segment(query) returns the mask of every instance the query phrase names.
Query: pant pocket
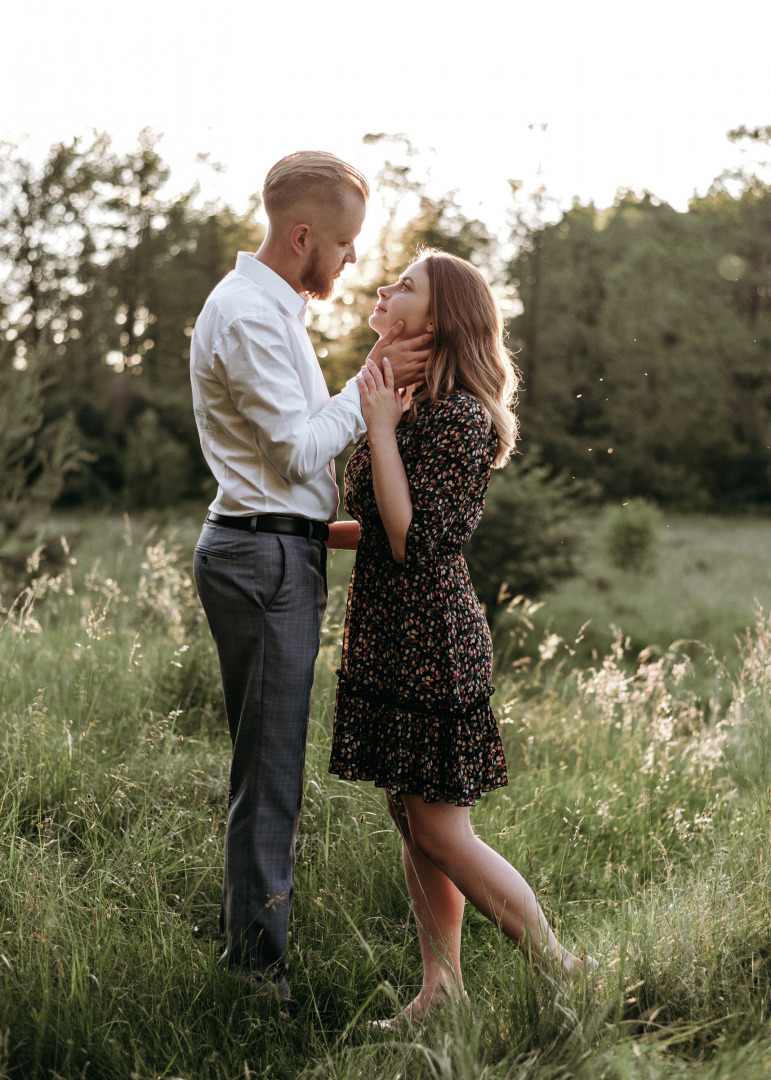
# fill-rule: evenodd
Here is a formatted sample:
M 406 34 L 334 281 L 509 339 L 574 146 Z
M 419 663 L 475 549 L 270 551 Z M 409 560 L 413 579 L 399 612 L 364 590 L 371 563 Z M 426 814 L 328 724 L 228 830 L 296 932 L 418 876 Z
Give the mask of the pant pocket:
M 220 550 L 199 544 L 195 550 L 195 557 L 206 565 L 209 557 L 219 560 L 229 560 L 235 557 L 233 552 Z
M 266 610 L 275 605 L 287 579 L 287 555 L 282 536 L 274 534 L 261 534 L 258 539 L 253 568 L 253 595 L 258 604 Z

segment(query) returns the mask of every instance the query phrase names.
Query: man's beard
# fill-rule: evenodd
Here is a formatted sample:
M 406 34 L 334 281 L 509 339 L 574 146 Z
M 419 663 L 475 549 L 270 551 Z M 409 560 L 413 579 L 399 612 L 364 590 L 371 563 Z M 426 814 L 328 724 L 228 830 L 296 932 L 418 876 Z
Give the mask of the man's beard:
M 313 250 L 308 263 L 301 277 L 301 284 L 306 293 L 313 299 L 324 300 L 328 299 L 332 293 L 336 276 L 336 272 L 330 272 L 321 266 L 318 250 Z

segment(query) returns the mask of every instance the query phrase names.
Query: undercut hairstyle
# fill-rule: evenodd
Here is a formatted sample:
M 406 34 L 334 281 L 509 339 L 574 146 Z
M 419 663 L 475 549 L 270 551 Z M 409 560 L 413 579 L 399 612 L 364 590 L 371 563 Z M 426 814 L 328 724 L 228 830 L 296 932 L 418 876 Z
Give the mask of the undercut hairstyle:
M 361 195 L 365 201 L 369 198 L 370 190 L 368 182 L 362 173 L 344 161 L 331 154 L 320 151 L 299 151 L 284 157 L 271 168 L 266 177 L 262 194 L 263 205 L 268 218 L 307 198 L 340 204 L 343 191 L 350 190 Z
M 513 408 L 520 379 L 519 372 L 503 342 L 503 323 L 500 310 L 490 287 L 478 269 L 464 259 L 430 248 L 419 254 L 418 259 L 427 266 L 430 284 L 430 310 L 434 325 L 432 351 L 426 365 L 425 382 L 413 396 L 410 411 L 414 418 L 419 404 L 426 400 L 442 400 L 455 390 L 477 398 L 489 416 L 498 441 L 493 467 L 499 468 L 506 464 L 516 444 L 518 427 Z

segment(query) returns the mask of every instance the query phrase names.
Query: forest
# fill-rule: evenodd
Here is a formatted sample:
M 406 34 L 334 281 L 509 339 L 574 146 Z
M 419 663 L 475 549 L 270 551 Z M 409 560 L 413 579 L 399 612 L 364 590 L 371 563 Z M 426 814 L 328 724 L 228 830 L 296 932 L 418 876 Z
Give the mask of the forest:
M 596 976 L 569 985 L 530 964 L 495 927 L 470 910 L 462 926 L 468 1005 L 386 1033 L 378 1024 L 413 996 L 422 972 L 396 832 L 375 787 L 338 780 L 327 773 L 351 552 L 329 552 L 329 598 L 313 688 L 288 961 L 294 1001 L 286 1011 L 221 974 L 218 929 L 230 749 L 217 656 L 192 579 L 191 555 L 212 490 L 198 445 L 187 372 L 193 322 L 210 288 L 264 235 L 259 197 L 240 210 L 190 189 L 179 195 L 150 130 L 127 155 L 94 133 L 52 147 L 41 163 L 16 146 L 0 146 L 0 1080 L 234 1080 L 737 1080 L 768 1080 L 771 1055 L 770 851 L 771 597 L 771 178 L 762 158 L 771 141 L 768 127 L 728 133 L 747 149 L 745 169 L 717 177 L 708 192 L 678 211 L 649 192 L 620 191 L 612 206 L 556 206 L 546 190 L 526 191 L 512 181 L 510 220 L 501 235 L 464 213 L 457 192 L 435 193 L 416 177 L 404 138 L 371 134 L 386 159 L 372 186 L 384 210 L 381 234 L 327 305 L 316 305 L 310 330 L 332 391 L 356 370 L 374 340 L 367 323 L 376 290 L 427 244 L 470 258 L 488 275 L 506 315 L 507 343 L 522 374 L 520 454 L 492 479 L 482 522 L 464 551 L 496 641 L 494 707 L 509 764 L 509 787 L 487 795 L 474 809 L 474 831 L 527 876 L 562 941 L 599 959 Z
M 393 278 L 422 246 L 435 246 L 468 258 L 485 271 L 505 306 L 509 347 L 524 377 L 520 395 L 521 455 L 511 472 L 538 468 L 543 478 L 575 483 L 605 502 L 641 497 L 686 511 L 762 510 L 771 501 L 771 182 L 761 155 L 768 150 L 771 128 L 738 129 L 727 136 L 747 147 L 746 168 L 716 177 L 709 191 L 679 212 L 649 192 L 620 191 L 610 208 L 578 203 L 563 211 L 553 205 L 546 190 L 524 192 L 513 181 L 508 235 L 494 236 L 484 222 L 464 216 L 454 192 L 435 194 L 415 179 L 398 137 L 366 136 L 392 155 L 373 180 L 387 210 L 378 243 L 325 310 L 315 312 L 310 329 L 332 391 L 356 370 L 375 338 L 367 323 L 376 286 Z M 157 135 L 146 129 L 130 154 L 117 154 L 106 135 L 90 134 L 51 147 L 43 163 L 30 161 L 19 146 L 0 146 L 0 527 L 12 529 L 20 506 L 130 508 L 169 506 L 186 499 L 206 501 L 211 492 L 193 421 L 187 372 L 191 329 L 208 291 L 232 267 L 237 250 L 255 250 L 264 234 L 258 193 L 239 212 L 221 201 L 205 202 L 196 187 L 172 197 L 170 170 L 159 155 Z

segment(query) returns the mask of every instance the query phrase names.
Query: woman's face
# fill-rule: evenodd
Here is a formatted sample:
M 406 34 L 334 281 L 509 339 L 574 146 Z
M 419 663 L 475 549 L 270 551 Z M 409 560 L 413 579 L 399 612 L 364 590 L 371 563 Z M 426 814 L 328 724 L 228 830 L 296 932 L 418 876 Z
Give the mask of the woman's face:
M 370 326 L 382 337 L 399 320 L 404 321 L 404 328 L 399 337 L 406 338 L 414 337 L 433 330 L 433 321 L 430 315 L 430 284 L 428 271 L 425 263 L 421 260 L 411 265 L 401 276 L 398 283 L 378 288 L 378 302 L 369 321 Z

